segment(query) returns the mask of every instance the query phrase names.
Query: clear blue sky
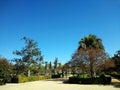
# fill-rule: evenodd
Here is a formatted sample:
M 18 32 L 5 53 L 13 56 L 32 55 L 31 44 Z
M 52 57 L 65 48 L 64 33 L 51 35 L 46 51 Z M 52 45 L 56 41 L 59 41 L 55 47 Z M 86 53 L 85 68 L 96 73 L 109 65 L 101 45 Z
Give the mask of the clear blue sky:
M 54 61 L 55 57 L 58 57 L 59 61 L 63 63 L 64 63 L 70 60 L 71 58 L 72 53 L 77 49 L 79 40 L 85 36 L 89 34 L 94 34 L 96 35 L 103 40 L 103 43 L 107 52 L 112 56 L 116 51 L 120 49 L 120 40 L 119 42 L 120 36 L 120 0 L 0 0 L 0 55 L 9 59 L 15 58 L 17 56 L 11 53 L 15 50 L 20 50 L 23 46 L 24 48 L 24 41 L 20 40 L 23 36 L 25 36 L 29 38 L 31 38 L 38 42 L 39 46 L 38 46 L 41 50 L 45 61 Z

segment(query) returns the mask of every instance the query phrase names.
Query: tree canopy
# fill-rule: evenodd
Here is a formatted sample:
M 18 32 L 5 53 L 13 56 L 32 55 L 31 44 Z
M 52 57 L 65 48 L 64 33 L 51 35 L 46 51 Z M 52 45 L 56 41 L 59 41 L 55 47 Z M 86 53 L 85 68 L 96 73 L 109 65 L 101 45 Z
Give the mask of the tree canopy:
M 76 52 L 73 54 L 71 62 L 72 62 L 72 65 L 73 63 L 75 67 L 77 64 L 77 67 L 82 67 L 82 71 L 85 72 L 91 73 L 90 74 L 90 76 L 93 77 L 95 76 L 97 69 L 99 69 L 99 68 L 102 64 L 104 59 L 105 59 L 106 56 L 103 44 L 102 45 L 102 40 L 96 36 L 94 35 L 89 34 L 87 37 L 83 37 L 79 42 L 79 45 Z M 87 68 L 87 71 L 85 71 L 85 68 Z
M 22 57 L 18 59 L 19 58 L 15 59 L 16 64 L 18 67 L 18 72 L 20 68 L 21 70 L 21 65 L 23 69 L 22 68 L 23 71 L 21 72 L 25 71 L 26 66 L 27 68 L 27 69 L 29 72 L 28 73 L 29 75 L 27 76 L 30 76 L 30 68 L 31 66 L 36 65 L 36 66 L 41 64 L 41 63 L 43 60 L 43 55 L 42 57 L 40 49 L 36 46 L 38 46 L 38 43 L 35 41 L 26 37 L 24 37 L 21 39 L 25 41 L 25 47 L 23 47 L 20 51 L 18 50 L 14 51 L 13 53 Z
M 118 50 L 114 55 L 112 58 L 116 66 L 116 70 L 119 74 L 120 72 L 120 50 Z

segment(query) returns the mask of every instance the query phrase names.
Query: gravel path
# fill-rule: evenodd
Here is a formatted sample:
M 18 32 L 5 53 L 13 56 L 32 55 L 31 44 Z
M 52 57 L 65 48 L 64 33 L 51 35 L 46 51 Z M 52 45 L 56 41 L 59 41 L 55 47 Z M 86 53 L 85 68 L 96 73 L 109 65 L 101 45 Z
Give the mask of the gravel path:
M 0 85 L 0 90 L 120 90 L 120 88 L 115 88 L 114 86 L 108 85 L 103 86 L 105 85 L 87 85 L 73 84 L 65 84 L 61 82 L 63 81 L 51 80 L 43 80 L 45 81 L 41 81 L 29 82 L 17 84 L 8 84 L 1 86 Z

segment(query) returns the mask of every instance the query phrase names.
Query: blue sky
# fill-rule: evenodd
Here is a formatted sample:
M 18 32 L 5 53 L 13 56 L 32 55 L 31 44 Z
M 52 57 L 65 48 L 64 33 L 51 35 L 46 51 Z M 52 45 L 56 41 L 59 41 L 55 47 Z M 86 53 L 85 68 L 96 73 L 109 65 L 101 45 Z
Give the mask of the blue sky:
M 89 34 L 94 34 L 96 35 L 103 40 L 103 45 L 105 46 L 106 52 L 107 52 L 112 56 L 116 51 L 120 49 L 120 40 L 119 42 L 120 36 L 120 0 L 0 0 L 0 55 L 9 59 L 15 58 L 17 56 L 11 53 L 15 50 L 20 50 L 23 46 L 24 48 L 24 41 L 20 40 L 23 36 L 25 36 L 29 38 L 31 38 L 38 42 L 39 46 L 38 46 L 42 52 L 45 61 L 54 61 L 55 57 L 58 57 L 59 61 L 63 63 L 64 63 L 70 60 L 72 55 L 76 49 L 77 49 L 79 40 L 85 36 Z

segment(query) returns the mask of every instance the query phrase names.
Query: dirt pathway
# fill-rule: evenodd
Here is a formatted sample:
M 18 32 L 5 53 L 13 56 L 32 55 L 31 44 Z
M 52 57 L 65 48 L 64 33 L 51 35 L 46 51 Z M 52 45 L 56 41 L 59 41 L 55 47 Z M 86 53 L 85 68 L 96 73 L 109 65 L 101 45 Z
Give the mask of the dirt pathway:
M 39 81 L 31 82 L 16 84 L 8 84 L 1 86 L 0 85 L 0 90 L 120 90 L 120 88 L 115 88 L 114 86 L 108 85 L 103 86 L 105 85 L 87 85 L 73 84 L 64 84 L 63 81 L 53 80 L 45 80 L 43 81 Z

